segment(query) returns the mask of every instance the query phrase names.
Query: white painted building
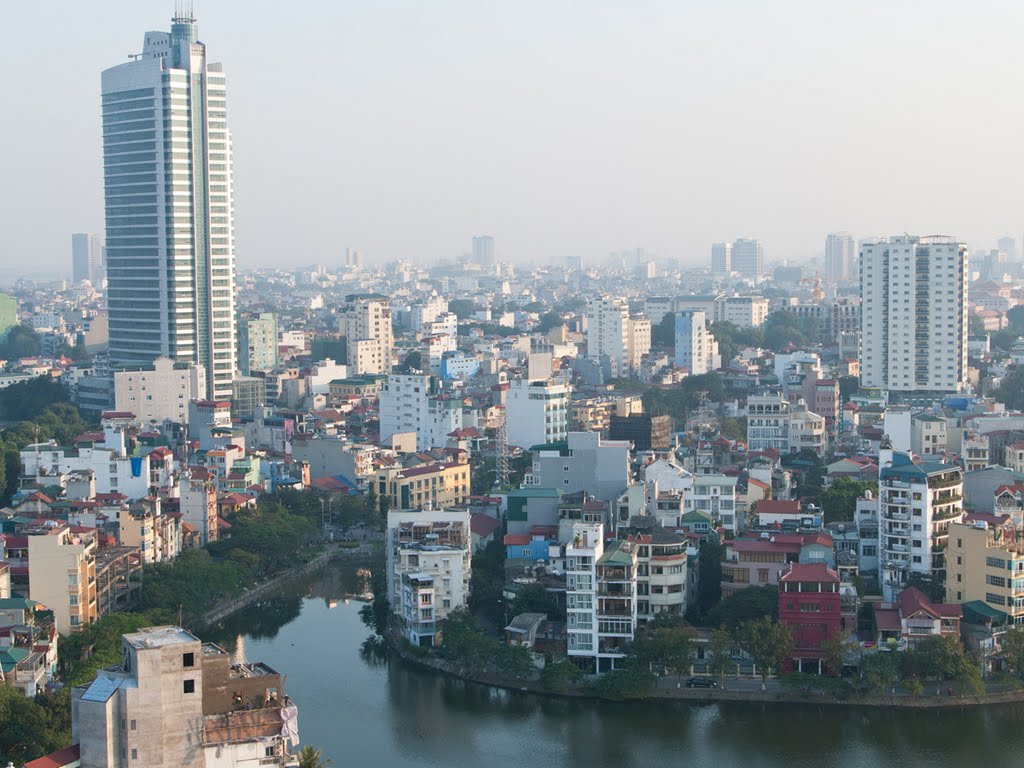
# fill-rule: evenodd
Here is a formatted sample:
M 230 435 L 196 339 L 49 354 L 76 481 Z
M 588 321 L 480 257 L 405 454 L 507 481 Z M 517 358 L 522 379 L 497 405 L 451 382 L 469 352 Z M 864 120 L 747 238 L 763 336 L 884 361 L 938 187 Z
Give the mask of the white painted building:
M 751 395 L 747 402 L 748 447 L 750 451 L 761 451 L 774 448 L 785 453 L 789 448 L 790 403 L 780 394 Z
M 854 272 L 856 253 L 854 239 L 847 231 L 829 233 L 826 237 L 825 246 L 825 279 L 830 282 L 852 280 L 855 276 Z
M 740 238 L 732 242 L 731 255 L 731 269 L 742 276 L 757 279 L 764 275 L 764 254 L 762 241 L 756 239 Z
M 380 437 L 383 442 L 396 433 L 416 432 L 416 446 L 418 450 L 447 446 L 449 434 L 463 426 L 461 399 L 438 391 L 436 379 L 427 374 L 390 374 L 382 387 L 379 395 L 380 411 Z
M 356 376 L 364 374 L 385 374 L 391 371 L 394 342 L 390 304 L 387 297 L 375 294 L 355 295 L 348 296 L 342 326 L 345 333 L 347 346 L 347 362 L 350 375 Z
M 596 360 L 606 360 L 610 374 L 614 378 L 626 378 L 636 374 L 639 369 L 642 358 L 650 352 L 651 336 L 651 321 L 643 316 L 630 316 L 628 300 L 621 297 L 601 296 L 588 298 L 586 316 L 587 324 L 586 337 L 588 358 Z
M 202 400 L 206 398 L 206 375 L 203 366 L 192 363 L 176 363 L 168 357 L 161 356 L 156 359 L 150 367 L 136 370 L 122 370 L 114 372 L 114 411 L 133 413 L 142 425 L 168 420 L 181 424 L 186 422 L 188 415 L 188 405 L 191 400 Z
M 388 515 L 387 546 L 387 562 L 388 596 L 397 628 L 414 646 L 433 646 L 439 642 L 442 623 L 451 612 L 467 605 L 470 587 L 472 547 L 469 510 L 390 511 Z
M 710 333 L 706 326 L 706 316 L 704 312 L 699 310 L 685 310 L 675 313 L 675 365 L 688 369 L 691 375 L 701 375 L 708 372 L 708 361 L 707 356 L 708 346 L 707 337 Z
M 736 493 L 737 477 L 720 474 L 693 475 L 692 493 L 684 496 L 684 514 L 693 510 L 709 513 L 715 521 L 734 534 L 740 532 L 745 526 L 737 508 Z
M 207 390 L 211 397 L 230 398 L 235 369 L 234 254 L 232 144 L 227 124 L 225 75 L 222 66 L 209 61 L 194 18 L 178 15 L 169 32 L 146 31 L 141 54 L 102 72 L 102 93 L 110 368 L 146 366 L 161 356 L 202 365 L 207 375 Z
M 961 468 L 957 465 L 934 461 L 914 462 L 909 454 L 882 447 L 879 458 L 880 473 L 878 526 L 879 534 L 879 576 L 885 602 L 892 602 L 907 584 L 912 573 L 927 578 L 939 584 L 945 583 L 945 554 L 950 522 L 961 522 L 963 515 L 963 482 Z
M 510 382 L 506 397 L 506 421 L 509 444 L 527 448 L 533 445 L 557 442 L 567 438 L 569 423 L 569 407 L 572 389 L 571 385 L 554 380 L 532 381 L 525 379 L 518 379 Z
M 720 276 L 728 276 L 732 271 L 732 243 L 728 242 L 718 242 L 711 245 L 711 271 L 713 275 Z
M 860 261 L 860 282 L 862 302 L 861 331 L 861 385 L 897 392 L 961 392 L 967 383 L 967 306 L 968 258 L 966 245 L 950 237 L 895 236 L 889 239 L 862 244 Z

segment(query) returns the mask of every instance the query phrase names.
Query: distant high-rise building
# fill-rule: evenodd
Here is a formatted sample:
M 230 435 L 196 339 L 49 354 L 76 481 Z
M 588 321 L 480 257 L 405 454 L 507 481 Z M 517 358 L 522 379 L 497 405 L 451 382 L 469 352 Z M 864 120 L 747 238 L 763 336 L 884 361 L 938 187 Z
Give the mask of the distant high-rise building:
M 1017 256 L 1016 239 L 1009 236 L 1000 238 L 997 242 L 997 248 L 1005 253 L 1009 262 L 1017 262 Z
M 274 313 L 261 313 L 257 317 L 242 318 L 238 324 L 238 369 L 242 376 L 251 376 L 253 371 L 272 371 L 278 367 L 278 327 L 277 318 Z
M 630 316 L 628 302 L 625 298 L 602 296 L 589 299 L 587 303 L 587 358 L 606 363 L 609 377 L 628 377 L 637 374 L 643 356 L 649 354 L 651 343 L 651 321 L 644 316 Z
M 737 272 L 744 277 L 759 278 L 764 274 L 763 255 L 763 245 L 760 240 L 741 238 L 732 242 L 731 257 L 731 264 L 732 270 Z
M 861 321 L 861 386 L 877 387 L 896 392 L 953 392 L 962 390 L 967 380 L 967 311 L 968 257 L 966 245 L 950 237 L 919 237 L 906 235 L 864 244 L 860 255 Z
M 342 323 L 346 338 L 348 374 L 354 376 L 365 374 L 385 374 L 391 371 L 393 347 L 393 334 L 390 303 L 386 296 L 373 294 L 359 295 L 355 294 L 347 297 L 347 305 Z
M 706 316 L 704 312 L 699 310 L 683 310 L 675 313 L 675 365 L 688 369 L 691 375 L 701 375 L 708 372 L 708 345 L 706 337 L 709 333 L 706 327 Z
M 102 91 L 110 357 L 112 368 L 149 365 L 159 356 L 204 365 L 211 398 L 230 398 L 235 369 L 234 246 L 231 140 L 227 125 L 225 76 L 221 65 L 208 62 L 206 44 L 199 42 L 196 20 L 181 11 L 173 18 L 170 32 L 146 32 L 141 55 L 102 72 Z
M 87 279 L 96 288 L 100 288 L 104 276 L 103 239 L 101 235 L 86 233 L 74 233 L 72 239 L 73 283 L 77 283 Z
M 492 236 L 484 235 L 482 236 L 474 236 L 472 242 L 472 258 L 473 262 L 485 267 L 493 267 L 496 263 L 494 251 L 494 239 Z
M 732 270 L 732 244 L 728 242 L 718 242 L 711 245 L 711 270 L 714 275 L 728 275 Z
M 852 279 L 855 256 L 855 245 L 852 236 L 847 232 L 834 232 L 827 235 L 825 245 L 825 278 L 830 281 L 847 280 Z

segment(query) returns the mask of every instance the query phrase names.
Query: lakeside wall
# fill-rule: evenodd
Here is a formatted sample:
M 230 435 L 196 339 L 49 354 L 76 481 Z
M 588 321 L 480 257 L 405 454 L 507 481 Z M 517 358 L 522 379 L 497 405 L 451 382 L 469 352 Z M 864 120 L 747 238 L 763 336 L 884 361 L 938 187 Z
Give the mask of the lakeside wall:
M 632 697 L 628 700 L 673 700 L 702 704 L 729 702 L 796 704 L 862 708 L 894 707 L 905 708 L 953 708 L 1020 703 L 1024 702 L 1024 689 L 973 696 L 922 695 L 916 699 L 907 694 L 887 695 L 872 694 L 843 699 L 826 694 L 805 693 L 794 689 L 774 689 L 766 691 L 745 691 L 722 689 L 690 689 L 685 688 L 654 688 L 642 696 Z M 470 674 L 447 661 L 434 657 L 422 657 L 402 648 L 395 642 L 389 642 L 390 647 L 403 663 L 407 663 L 473 684 L 489 686 L 506 690 L 556 698 L 619 701 L 581 690 L 555 691 L 544 688 L 537 680 L 518 680 L 487 672 Z

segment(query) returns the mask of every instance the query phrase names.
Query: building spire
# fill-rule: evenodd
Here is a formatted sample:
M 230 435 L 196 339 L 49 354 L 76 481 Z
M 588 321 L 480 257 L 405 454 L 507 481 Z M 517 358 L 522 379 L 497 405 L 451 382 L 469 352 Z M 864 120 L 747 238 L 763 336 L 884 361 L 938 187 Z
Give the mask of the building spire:
M 174 15 L 171 22 L 178 24 L 183 24 L 196 23 L 193 0 L 175 0 L 175 6 Z

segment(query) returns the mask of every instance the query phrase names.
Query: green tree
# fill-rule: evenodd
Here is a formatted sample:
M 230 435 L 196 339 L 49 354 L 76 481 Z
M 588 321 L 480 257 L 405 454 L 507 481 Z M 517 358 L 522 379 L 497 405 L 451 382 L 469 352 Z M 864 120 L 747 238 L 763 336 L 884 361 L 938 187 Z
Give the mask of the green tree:
M 1007 375 L 993 393 L 994 398 L 998 401 L 1005 404 L 1007 408 L 1015 411 L 1024 410 L 1024 366 L 1019 366 L 1012 372 Z
M 721 688 L 725 688 L 724 677 L 726 673 L 734 668 L 732 657 L 736 649 L 736 640 L 730 632 L 723 628 L 716 628 L 711 633 L 706 650 L 707 665 L 709 673 L 718 676 Z
M 848 640 L 843 634 L 838 634 L 825 640 L 822 645 L 822 649 L 824 656 L 823 660 L 825 665 L 826 671 L 830 674 L 837 677 L 841 676 L 847 649 Z
M 411 350 L 406 356 L 400 364 L 395 369 L 395 373 L 404 374 L 414 370 L 422 370 L 422 357 L 420 351 L 416 350 Z
M 65 730 L 55 729 L 49 719 L 47 709 L 35 700 L 24 696 L 11 685 L 0 684 L 0 757 L 20 765 L 67 746 L 71 739 L 70 727 Z
M 674 349 L 675 345 L 675 313 L 667 313 L 659 323 L 653 327 L 651 337 L 652 344 L 667 349 Z
M 900 663 L 899 655 L 895 652 L 878 651 L 864 656 L 861 662 L 860 671 L 868 686 L 873 692 L 884 692 L 889 690 L 899 681 Z
M 312 746 L 307 745 L 302 747 L 297 754 L 299 764 L 299 768 L 326 768 L 332 764 L 331 760 L 324 757 L 320 751 Z
M 838 379 L 840 402 L 842 404 L 849 402 L 854 394 L 856 394 L 859 388 L 859 378 L 855 376 L 843 376 Z
M 546 334 L 553 329 L 565 324 L 563 318 L 558 312 L 546 312 L 540 316 L 538 324 L 536 328 L 537 332 L 542 334 Z
M 540 675 L 540 684 L 547 690 L 557 692 L 565 692 L 578 685 L 584 677 L 584 672 L 567 657 L 556 661 L 548 661 Z
M 460 320 L 466 320 L 471 318 L 476 309 L 476 305 L 472 300 L 462 299 L 457 299 L 449 302 L 448 307 L 450 312 L 454 313 Z
M 619 701 L 626 699 L 640 697 L 647 693 L 655 684 L 656 678 L 652 672 L 635 666 L 629 666 L 607 672 L 587 684 L 587 688 L 592 694 L 604 698 Z
M 9 360 L 16 360 L 20 358 L 39 356 L 42 347 L 39 335 L 32 329 L 26 326 L 17 326 L 8 331 L 7 335 L 0 343 L 0 359 Z
M 873 481 L 860 481 L 849 478 L 837 478 L 830 487 L 821 492 L 818 498 L 821 505 L 826 523 L 839 522 L 848 522 L 854 519 L 857 499 L 863 496 L 866 490 L 877 491 L 877 483 Z
M 747 421 L 746 417 L 736 418 L 726 417 L 719 420 L 719 433 L 727 439 L 745 441 L 747 440 Z
M 776 618 L 778 613 L 778 588 L 772 584 L 741 589 L 723 600 L 711 611 L 705 615 L 705 624 L 709 626 L 720 626 L 734 632 L 744 623 L 763 617 Z
M 536 581 L 522 586 L 517 593 L 510 610 L 510 615 L 514 616 L 524 613 L 540 613 L 547 614 L 549 618 L 553 619 L 560 615 L 557 604 L 552 594 L 541 584 Z
M 760 669 L 762 684 L 766 683 L 771 668 L 779 666 L 790 654 L 793 646 L 793 638 L 789 627 L 767 616 L 759 619 L 748 621 L 739 628 L 738 637 L 740 647 L 749 654 Z
M 1017 624 L 1000 637 L 1000 643 L 1004 657 L 1010 670 L 1015 674 L 1020 675 L 1024 674 L 1024 628 Z
M 499 658 L 499 666 L 504 673 L 517 679 L 528 676 L 534 669 L 532 658 L 528 649 L 524 646 L 501 644 Z

